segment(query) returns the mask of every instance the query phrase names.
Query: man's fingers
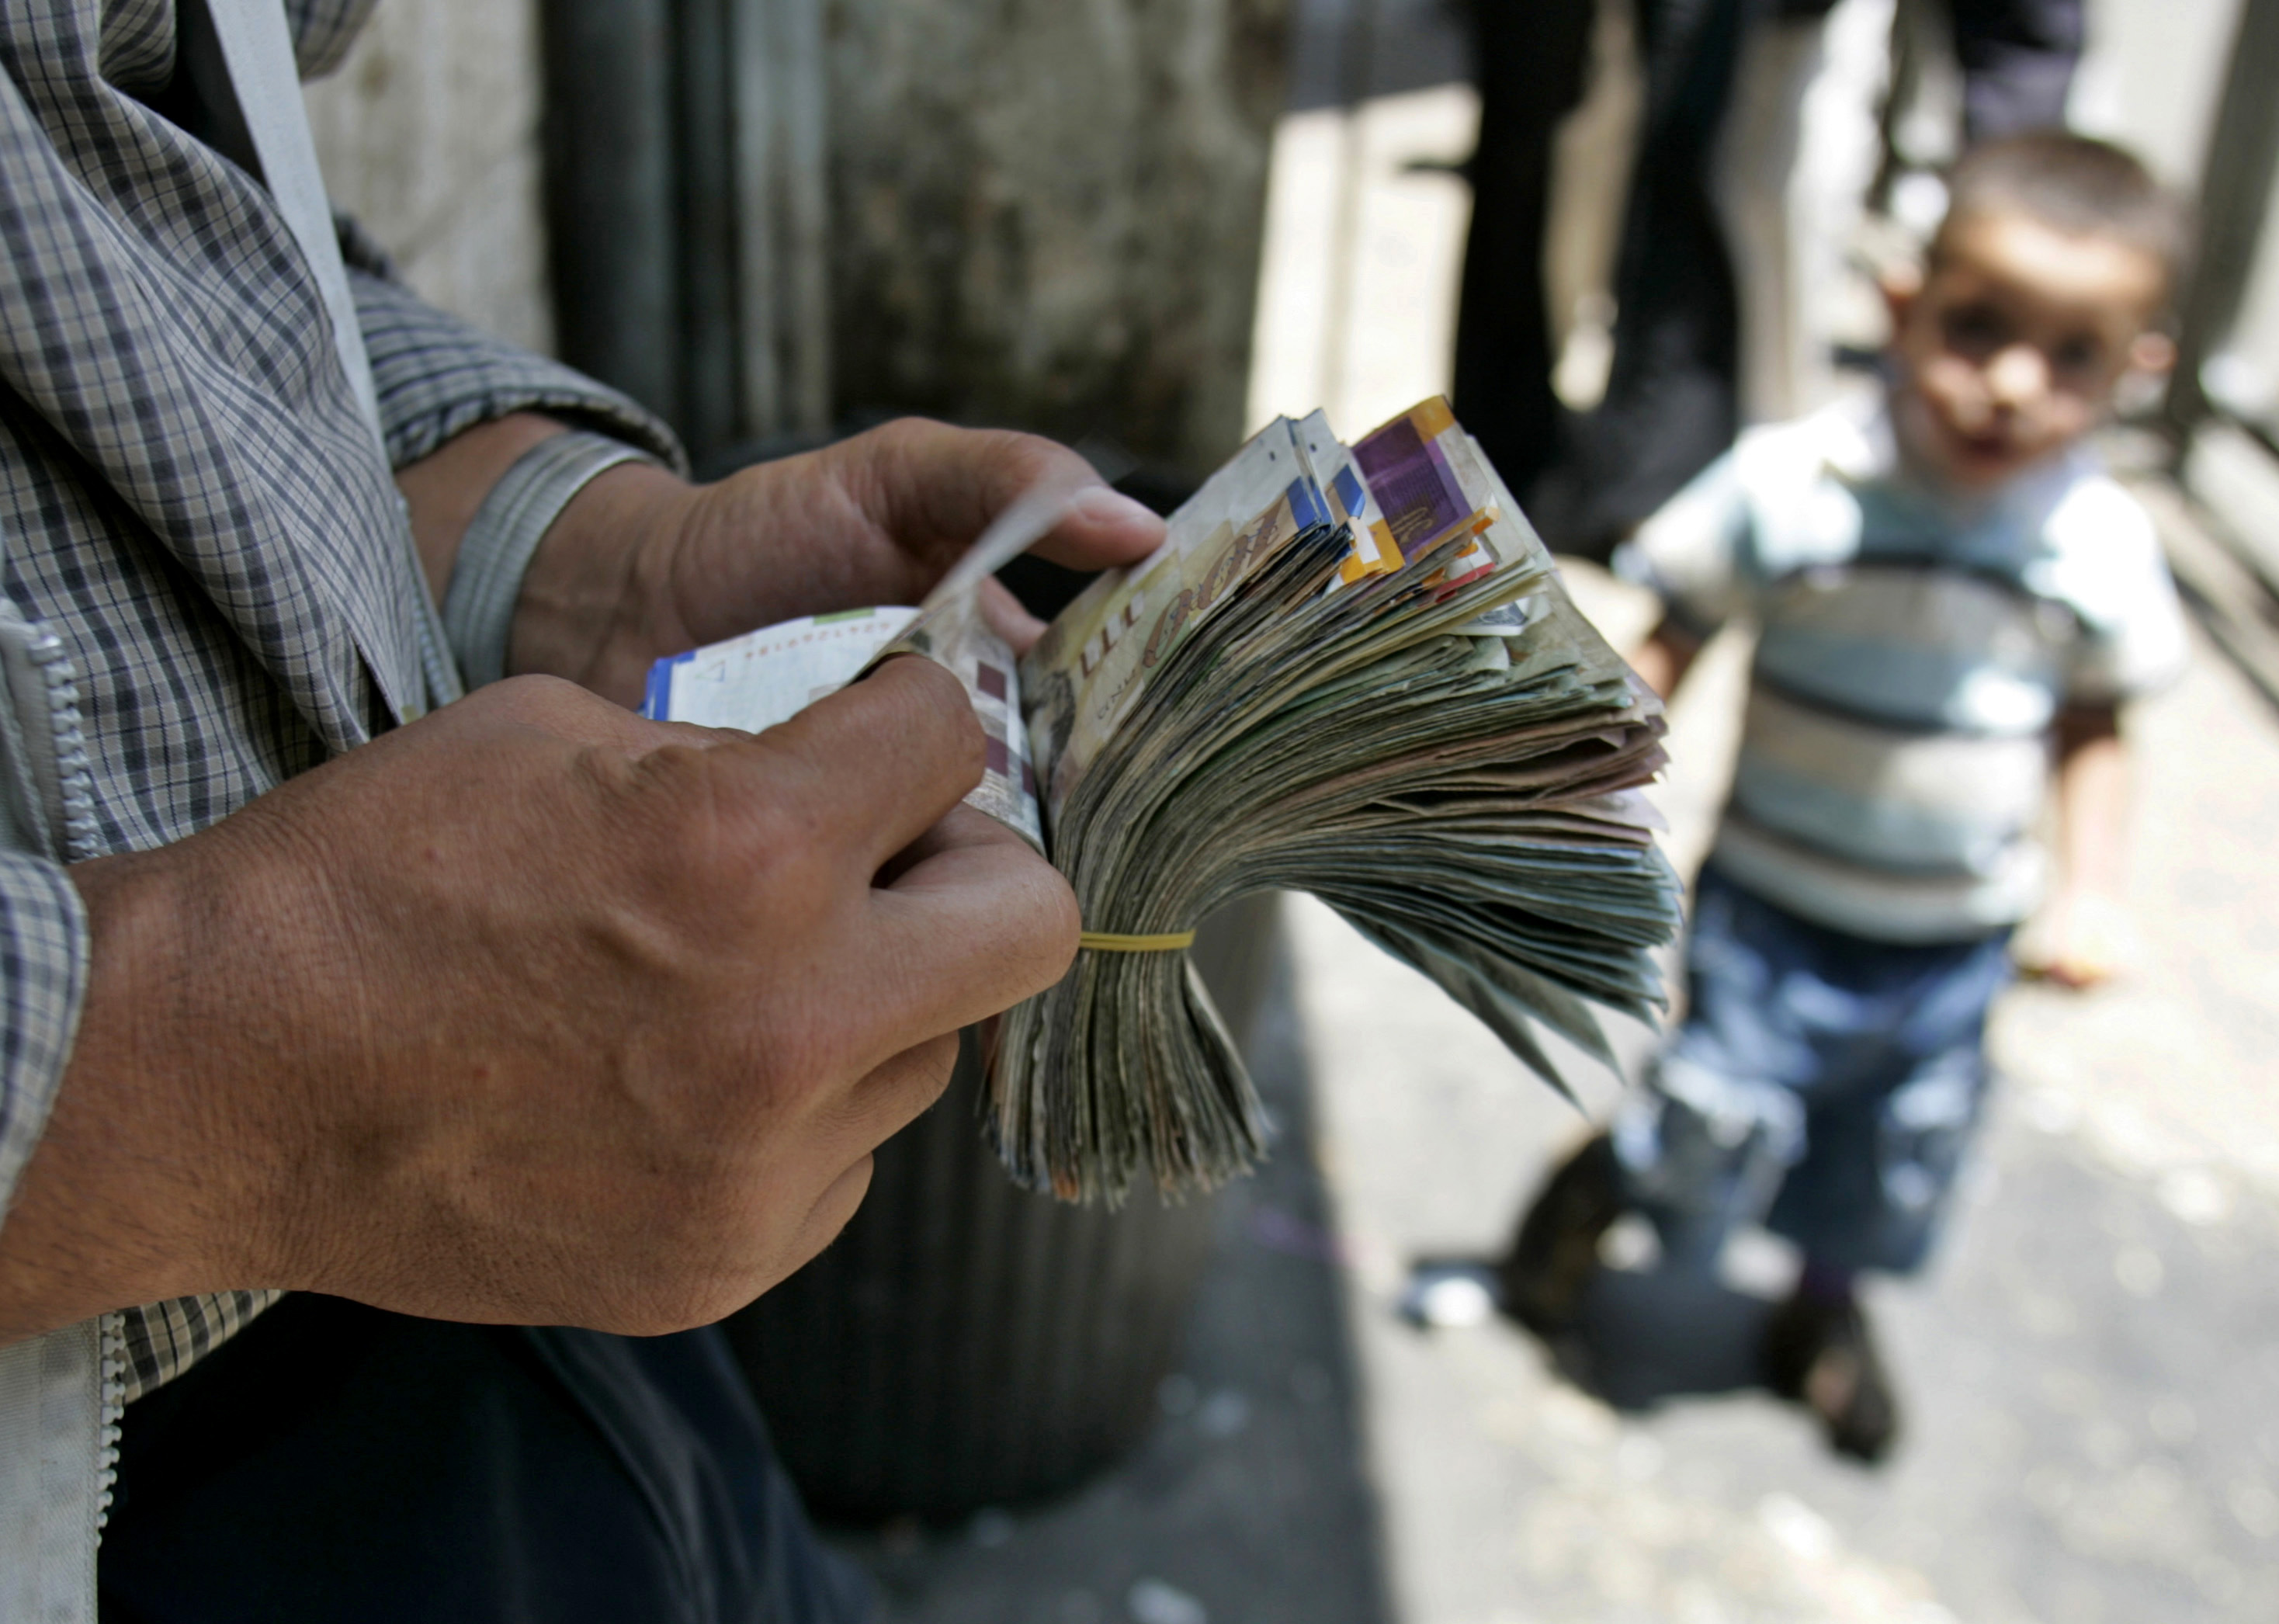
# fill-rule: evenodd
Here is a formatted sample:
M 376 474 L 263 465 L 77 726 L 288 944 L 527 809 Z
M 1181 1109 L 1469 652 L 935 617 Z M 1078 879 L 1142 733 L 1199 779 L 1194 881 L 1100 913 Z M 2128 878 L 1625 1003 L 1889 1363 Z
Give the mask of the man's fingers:
M 916 840 L 980 782 L 984 768 L 984 737 L 964 689 L 948 672 L 927 658 L 892 659 L 865 680 L 818 700 L 798 715 L 752 739 L 715 743 L 707 758 L 725 772 L 748 775 L 753 797 L 790 797 L 809 837 L 855 854 L 865 879 L 889 858 Z
M 959 806 L 927 834 L 924 855 L 870 896 L 874 928 L 871 971 L 879 1000 L 892 999 L 903 1021 L 918 1030 L 951 1030 L 996 1014 L 1059 981 L 1074 958 L 1079 925 L 1075 900 L 1064 879 L 1010 830 L 970 808 Z
M 533 727 L 564 739 L 595 744 L 614 744 L 638 750 L 655 747 L 663 724 L 652 723 L 575 683 L 557 677 L 517 676 L 479 688 L 435 715 L 464 724 L 479 721 Z
M 867 1193 L 873 1173 L 873 1159 L 867 1153 L 839 1176 L 810 1210 L 785 1258 L 791 1265 L 779 1279 L 787 1279 L 810 1262 L 836 1238 L 858 1209 Z
M 872 1152 L 936 1103 L 951 1080 L 959 1051 L 959 1036 L 953 1031 L 894 1056 L 859 1081 L 836 1105 L 836 1120 L 815 1151 L 818 1156 L 851 1158 L 844 1171 L 817 1197 L 779 1260 L 788 1265 L 777 1278 L 787 1278 L 827 1247 L 851 1219 L 866 1194 L 873 1174 Z
M 1160 547 L 1165 534 L 1164 521 L 1147 506 L 1102 483 L 1083 491 L 1074 500 L 1067 515 L 1032 551 L 1049 561 L 1078 569 L 1104 569 L 1139 562 Z
M 1028 850 L 1024 842 L 995 819 L 961 802 L 879 869 L 875 883 L 890 889 L 912 870 L 938 855 L 973 844 L 997 845 L 1008 842 Z
M 960 1051 L 959 1034 L 952 1030 L 940 1033 L 892 1056 L 857 1080 L 837 1103 L 829 1141 L 832 1154 L 850 1157 L 869 1153 L 902 1130 L 939 1100 L 952 1079 Z
M 840 444 L 842 474 L 863 508 L 907 551 L 946 569 L 1000 512 L 1039 482 L 1052 481 L 1085 487 L 1055 527 L 1033 550 L 1069 567 L 1095 569 L 1136 562 L 1163 541 L 1163 522 L 1145 506 L 1110 489 L 1078 453 L 1042 437 L 1007 431 L 963 429 L 921 419 L 904 419 Z
M 750 736 L 728 729 L 703 727 L 683 722 L 651 721 L 567 680 L 543 676 L 518 676 L 484 686 L 448 707 L 452 720 L 533 727 L 558 738 L 586 745 L 618 747 L 638 756 L 671 744 L 702 749 Z
M 1004 641 L 1017 656 L 1025 654 L 1041 637 L 1046 628 L 1045 623 L 1029 612 L 1002 582 L 993 577 L 984 580 L 978 589 L 978 604 L 982 620 Z

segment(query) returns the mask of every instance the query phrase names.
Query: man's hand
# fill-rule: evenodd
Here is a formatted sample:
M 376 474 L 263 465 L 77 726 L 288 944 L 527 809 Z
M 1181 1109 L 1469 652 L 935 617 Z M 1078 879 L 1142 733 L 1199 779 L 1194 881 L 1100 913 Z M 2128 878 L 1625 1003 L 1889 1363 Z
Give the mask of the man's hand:
M 637 703 L 653 660 L 802 614 L 917 601 L 1001 511 L 1041 477 L 1090 474 L 1077 453 L 1037 436 L 905 419 L 807 455 L 756 466 L 713 485 L 693 488 L 651 466 L 623 466 L 595 478 L 550 527 L 526 579 L 510 649 L 509 670 L 565 675 L 627 705 Z M 1163 522 L 1141 505 L 1095 482 L 1037 551 L 1053 561 L 1091 569 L 1138 561 L 1163 540 Z M 420 510 L 419 464 L 401 476 Z M 511 419 L 492 427 L 503 447 L 512 443 Z M 432 572 L 446 550 L 427 546 Z
M 255 1284 L 322 1290 L 420 1315 L 661 1332 L 717 1320 L 799 1267 L 836 1233 L 863 1197 L 871 1150 L 927 1106 L 948 1080 L 957 1030 L 1051 984 L 1073 958 L 1078 920 L 1064 882 L 1005 829 L 957 804 L 980 777 L 983 742 L 960 685 L 927 662 L 905 659 L 758 737 L 650 724 L 572 686 L 532 678 L 498 684 L 292 781 L 188 842 L 74 867 L 95 925 L 91 990 L 65 1088 L 0 1238 L 0 1342 L 129 1303 Z

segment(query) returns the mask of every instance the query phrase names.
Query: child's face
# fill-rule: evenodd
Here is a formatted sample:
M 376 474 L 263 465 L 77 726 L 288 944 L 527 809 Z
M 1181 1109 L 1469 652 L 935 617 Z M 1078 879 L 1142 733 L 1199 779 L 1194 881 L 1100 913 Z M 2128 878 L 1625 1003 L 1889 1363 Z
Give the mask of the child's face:
M 2074 441 L 2099 421 L 2120 378 L 2133 366 L 2156 369 L 2167 364 L 2168 341 L 2145 331 L 2165 295 L 2165 272 L 2155 255 L 2114 237 L 2064 233 L 2022 212 L 1991 209 L 1949 222 L 1928 278 L 1917 292 L 1893 291 L 1894 424 L 1907 458 L 1922 474 L 1961 492 L 1987 490 Z

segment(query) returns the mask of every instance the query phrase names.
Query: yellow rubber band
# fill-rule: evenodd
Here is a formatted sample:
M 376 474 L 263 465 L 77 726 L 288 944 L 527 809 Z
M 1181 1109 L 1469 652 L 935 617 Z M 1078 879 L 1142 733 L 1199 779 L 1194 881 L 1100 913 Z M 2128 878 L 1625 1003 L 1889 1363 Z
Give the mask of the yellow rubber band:
M 1151 952 L 1180 951 L 1190 947 L 1196 939 L 1196 931 L 1147 935 L 1132 935 L 1101 932 L 1083 932 L 1079 937 L 1079 949 L 1120 952 Z

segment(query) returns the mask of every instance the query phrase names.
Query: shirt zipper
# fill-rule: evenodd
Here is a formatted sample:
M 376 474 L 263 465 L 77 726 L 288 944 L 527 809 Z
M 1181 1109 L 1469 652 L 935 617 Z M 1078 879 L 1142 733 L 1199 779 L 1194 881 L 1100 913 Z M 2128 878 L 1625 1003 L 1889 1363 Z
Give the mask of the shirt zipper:
M 22 730 L 35 757 L 30 775 L 40 794 L 52 857 L 68 866 L 102 854 L 92 774 L 82 732 L 75 668 L 61 640 L 43 624 L 30 621 L 19 643 L 44 687 L 47 713 L 44 740 L 36 727 L 27 725 Z M 101 1315 L 97 1326 L 99 1428 L 94 1499 L 97 1529 L 105 1525 L 116 1483 L 126 1388 L 124 1314 L 113 1311 Z

